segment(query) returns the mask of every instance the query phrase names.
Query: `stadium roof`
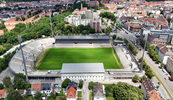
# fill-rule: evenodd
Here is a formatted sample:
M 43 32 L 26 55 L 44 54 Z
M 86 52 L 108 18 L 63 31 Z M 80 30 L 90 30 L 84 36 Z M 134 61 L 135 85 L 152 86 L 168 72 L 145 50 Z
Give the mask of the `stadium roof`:
M 61 71 L 62 75 L 64 73 L 104 73 L 105 72 L 104 68 L 103 63 L 63 63 L 62 69 Z
M 65 39 L 111 39 L 111 37 L 107 35 L 75 35 L 61 36 L 58 35 L 54 38 L 57 39 L 62 39 L 60 40 Z

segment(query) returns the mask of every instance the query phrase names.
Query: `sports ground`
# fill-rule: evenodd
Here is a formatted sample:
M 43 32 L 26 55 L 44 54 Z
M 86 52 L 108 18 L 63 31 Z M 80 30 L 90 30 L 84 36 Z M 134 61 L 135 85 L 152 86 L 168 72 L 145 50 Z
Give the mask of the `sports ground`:
M 114 54 L 113 48 L 50 48 L 41 53 L 38 57 L 35 64 L 35 68 L 39 70 L 57 70 L 62 68 L 62 64 L 65 63 L 103 63 L 105 69 L 121 69 L 122 67 L 122 66 L 116 54 L 115 52 Z

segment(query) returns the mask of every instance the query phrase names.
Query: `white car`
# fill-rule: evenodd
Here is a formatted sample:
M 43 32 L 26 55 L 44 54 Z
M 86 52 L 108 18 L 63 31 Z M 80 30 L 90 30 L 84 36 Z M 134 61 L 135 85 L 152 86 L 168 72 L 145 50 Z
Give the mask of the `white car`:
M 83 91 L 85 94 L 85 87 Z

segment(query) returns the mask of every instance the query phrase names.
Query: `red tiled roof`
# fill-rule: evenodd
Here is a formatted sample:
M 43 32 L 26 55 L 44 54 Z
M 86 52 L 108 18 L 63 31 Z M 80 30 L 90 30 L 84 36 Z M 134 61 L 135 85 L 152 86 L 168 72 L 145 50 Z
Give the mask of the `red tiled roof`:
M 67 90 L 67 93 L 66 98 L 76 98 L 76 92 L 77 92 L 75 88 L 72 86 Z
M 0 91 L 0 98 L 4 97 L 5 93 L 5 91 L 7 90 L 3 89 L 1 90 Z
M 157 90 L 154 90 L 150 91 L 147 95 L 149 99 L 150 100 L 161 100 L 161 99 L 160 95 L 155 91 Z
M 36 83 L 38 84 L 32 84 L 31 87 L 31 91 L 40 91 L 41 89 L 41 83 Z

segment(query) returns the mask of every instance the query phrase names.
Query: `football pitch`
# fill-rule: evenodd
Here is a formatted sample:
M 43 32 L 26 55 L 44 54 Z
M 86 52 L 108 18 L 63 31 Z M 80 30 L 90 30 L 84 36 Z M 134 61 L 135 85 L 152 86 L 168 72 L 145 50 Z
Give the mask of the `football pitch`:
M 122 67 L 122 66 L 116 54 L 115 52 L 114 54 L 113 48 L 50 48 L 41 53 L 38 57 L 35 64 L 35 68 L 39 70 L 58 70 L 62 68 L 62 64 L 65 63 L 103 63 L 104 65 L 104 69 L 121 69 Z

